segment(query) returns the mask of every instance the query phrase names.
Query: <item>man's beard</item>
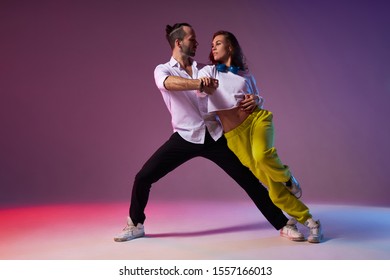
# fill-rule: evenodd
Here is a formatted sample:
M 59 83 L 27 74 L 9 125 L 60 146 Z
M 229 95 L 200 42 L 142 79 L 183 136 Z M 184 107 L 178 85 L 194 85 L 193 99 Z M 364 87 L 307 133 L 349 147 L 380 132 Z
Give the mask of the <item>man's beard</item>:
M 183 50 L 184 54 L 190 57 L 194 57 L 196 53 L 196 50 L 190 49 L 191 48 L 186 48 L 184 49 Z

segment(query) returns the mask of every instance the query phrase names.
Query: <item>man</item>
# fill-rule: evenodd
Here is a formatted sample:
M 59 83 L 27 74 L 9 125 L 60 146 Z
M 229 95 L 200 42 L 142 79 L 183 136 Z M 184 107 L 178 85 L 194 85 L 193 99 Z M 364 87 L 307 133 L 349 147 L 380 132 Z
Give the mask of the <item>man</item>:
M 223 135 L 222 126 L 213 115 L 207 113 L 207 98 L 197 98 L 196 91 L 209 91 L 217 86 L 217 81 L 196 79 L 199 70 L 202 66 L 193 60 L 198 43 L 194 29 L 188 23 L 179 23 L 166 27 L 166 37 L 172 49 L 172 56 L 169 62 L 157 66 L 154 73 L 156 85 L 160 90 L 167 107 L 171 114 L 174 133 L 151 157 L 136 175 L 133 187 L 129 214 L 126 227 L 113 240 L 118 241 L 125 241 L 144 236 L 144 222 L 146 218 L 144 211 L 148 201 L 151 185 L 182 164 L 191 159 L 199 156 L 209 159 L 218 165 L 242 187 L 265 217 L 277 230 L 281 230 L 281 235 L 293 240 L 304 240 L 303 234 L 298 231 L 295 224 L 296 220 L 288 220 L 279 208 L 272 203 L 266 189 L 248 169 L 244 167 L 231 150 L 227 147 L 226 140 Z M 242 110 L 253 110 L 257 104 L 253 99 L 241 103 Z

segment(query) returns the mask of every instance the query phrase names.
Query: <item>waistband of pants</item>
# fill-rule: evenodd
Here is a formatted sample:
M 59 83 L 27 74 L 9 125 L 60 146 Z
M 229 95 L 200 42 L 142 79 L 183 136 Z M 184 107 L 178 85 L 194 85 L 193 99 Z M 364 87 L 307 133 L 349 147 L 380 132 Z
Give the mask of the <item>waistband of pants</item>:
M 228 132 L 224 133 L 224 134 L 227 139 L 235 136 L 242 133 L 245 130 L 249 127 L 250 127 L 253 121 L 262 109 L 258 108 L 256 108 L 240 125 Z

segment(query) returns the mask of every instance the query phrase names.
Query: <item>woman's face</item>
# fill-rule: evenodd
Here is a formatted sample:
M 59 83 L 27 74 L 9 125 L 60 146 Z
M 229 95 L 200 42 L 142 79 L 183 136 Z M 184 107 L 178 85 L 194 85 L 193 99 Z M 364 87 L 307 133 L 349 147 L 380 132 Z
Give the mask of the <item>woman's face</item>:
M 224 35 L 218 35 L 213 39 L 212 44 L 212 53 L 214 60 L 220 63 L 226 64 L 230 64 L 230 60 L 231 48 L 226 40 Z

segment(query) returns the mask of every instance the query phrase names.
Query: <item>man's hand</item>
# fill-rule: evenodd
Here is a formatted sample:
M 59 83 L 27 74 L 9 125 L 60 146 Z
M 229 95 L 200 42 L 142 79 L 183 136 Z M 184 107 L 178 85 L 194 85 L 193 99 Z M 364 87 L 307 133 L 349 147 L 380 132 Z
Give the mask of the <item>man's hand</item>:
M 258 103 L 259 97 L 253 94 L 246 94 L 245 93 L 244 98 L 240 103 L 240 109 L 249 113 L 252 113 L 254 110 L 258 105 Z
M 218 86 L 218 81 L 219 80 L 208 77 L 204 77 L 199 79 L 201 82 L 200 91 L 205 93 L 208 94 L 212 94 Z

